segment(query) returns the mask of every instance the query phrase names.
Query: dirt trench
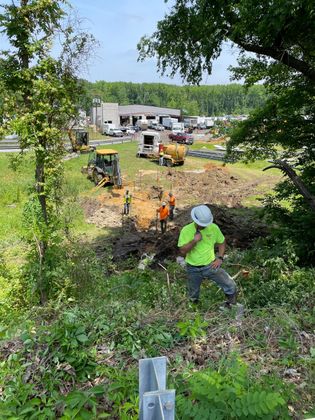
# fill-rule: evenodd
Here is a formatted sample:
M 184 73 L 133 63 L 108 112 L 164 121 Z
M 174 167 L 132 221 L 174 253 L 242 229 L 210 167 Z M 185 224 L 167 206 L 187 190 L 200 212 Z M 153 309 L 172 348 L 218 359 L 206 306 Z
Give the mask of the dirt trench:
M 178 255 L 177 242 L 180 229 L 186 224 L 191 222 L 190 213 L 193 206 L 197 204 L 208 204 L 214 215 L 214 220 L 220 227 L 225 236 L 229 246 L 246 249 L 256 238 L 266 234 L 266 227 L 256 218 L 255 214 L 250 215 L 248 211 L 242 207 L 242 199 L 255 194 L 259 180 L 253 180 L 245 182 L 237 177 L 231 175 L 227 169 L 212 163 L 207 163 L 202 171 L 186 171 L 182 172 L 170 170 L 164 173 L 164 185 L 172 185 L 172 190 L 176 198 L 176 215 L 173 222 L 169 222 L 167 233 L 162 236 L 156 214 L 156 210 L 160 205 L 162 201 L 167 201 L 169 191 L 163 191 L 161 184 L 157 183 L 150 172 L 142 174 L 142 181 L 147 176 L 146 188 L 142 185 L 141 189 L 134 185 L 120 190 L 106 189 L 95 199 L 90 199 L 82 203 L 87 221 L 107 230 L 111 231 L 111 244 L 113 251 L 113 258 L 117 261 L 133 256 L 140 259 L 144 253 L 155 254 L 156 260 L 174 259 Z M 123 195 L 127 188 L 133 195 L 130 216 L 123 216 Z M 98 255 L 103 244 L 98 243 Z

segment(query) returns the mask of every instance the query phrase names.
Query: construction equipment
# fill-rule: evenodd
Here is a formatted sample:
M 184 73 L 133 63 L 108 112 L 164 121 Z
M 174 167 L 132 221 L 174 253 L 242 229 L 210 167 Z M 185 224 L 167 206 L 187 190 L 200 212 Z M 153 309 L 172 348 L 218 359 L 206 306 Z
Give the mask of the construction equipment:
M 122 179 L 120 169 L 119 158 L 118 151 L 111 149 L 101 149 L 90 152 L 88 161 L 88 165 L 82 168 L 82 173 L 86 173 L 88 178 L 94 181 L 95 185 L 99 187 L 109 184 L 116 186 L 118 188 L 122 188 Z
M 162 144 L 160 138 L 160 134 L 156 132 L 150 131 L 145 131 L 141 133 L 138 148 L 137 157 L 145 157 L 154 160 L 158 160 L 161 152 L 163 152 L 163 164 L 166 166 L 171 167 L 175 165 L 183 165 L 184 163 L 187 150 L 186 146 L 175 143 L 176 144 Z
M 88 153 L 91 151 L 95 150 L 95 147 L 89 145 L 89 133 L 85 128 L 81 127 L 73 127 L 68 129 L 68 134 L 72 149 L 73 152 Z

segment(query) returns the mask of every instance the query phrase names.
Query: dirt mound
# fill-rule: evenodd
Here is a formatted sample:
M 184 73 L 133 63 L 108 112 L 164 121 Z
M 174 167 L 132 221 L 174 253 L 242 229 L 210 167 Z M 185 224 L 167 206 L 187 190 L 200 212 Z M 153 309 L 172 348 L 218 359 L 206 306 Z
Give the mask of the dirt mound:
M 219 204 L 231 207 L 239 207 L 244 198 L 256 193 L 257 181 L 245 182 L 236 177 L 231 175 L 226 168 L 217 166 L 212 163 L 205 164 L 205 171 L 201 173 L 191 172 L 187 172 L 169 171 L 166 176 L 169 183 L 173 186 L 176 191 L 176 196 L 179 202 L 187 203 L 191 203 L 193 198 L 194 202 Z
M 178 213 L 174 222 L 169 223 L 167 233 L 163 235 L 154 229 L 147 231 L 138 231 L 136 227 L 130 219 L 128 229 L 124 228 L 124 232 L 128 232 L 128 234 L 123 235 L 118 238 L 113 240 L 113 255 L 115 260 L 123 259 L 131 255 L 140 258 L 143 253 L 155 254 L 156 260 L 161 261 L 168 259 L 174 259 L 178 254 L 177 242 L 180 230 L 184 225 L 191 222 L 190 214 L 192 207 L 183 210 Z M 247 213 L 245 217 L 240 214 L 236 214 L 232 209 L 211 205 L 211 209 L 214 215 L 215 222 L 219 225 L 225 236 L 228 245 L 232 247 L 243 249 L 248 248 L 255 239 L 266 234 L 266 226 L 258 220 L 254 216 Z

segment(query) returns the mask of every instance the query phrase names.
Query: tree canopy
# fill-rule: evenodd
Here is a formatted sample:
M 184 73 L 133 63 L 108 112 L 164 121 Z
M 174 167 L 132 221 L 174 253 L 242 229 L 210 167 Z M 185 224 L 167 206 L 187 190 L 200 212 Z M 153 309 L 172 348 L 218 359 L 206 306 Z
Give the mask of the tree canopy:
M 251 111 L 263 105 L 267 97 L 263 86 L 259 85 L 252 86 L 246 93 L 241 84 L 237 84 L 204 86 L 181 86 L 158 83 L 141 83 L 115 82 L 98 81 L 93 83 L 89 82 L 84 82 L 87 94 L 84 105 L 87 111 L 91 109 L 92 105 L 92 97 L 99 96 L 105 102 L 117 102 L 122 105 L 129 104 L 141 104 L 173 108 L 178 108 L 182 110 L 183 115 L 208 115 L 213 116 L 227 114 L 247 114 Z
M 157 31 L 150 37 L 143 37 L 138 46 L 140 53 L 140 59 L 150 56 L 157 56 L 159 68 L 164 73 L 169 67 L 173 76 L 178 70 L 183 78 L 189 82 L 196 83 L 200 82 L 203 70 L 211 73 L 213 60 L 219 56 L 226 40 L 239 47 L 241 56 L 246 51 L 256 54 L 256 59 L 252 61 L 253 66 L 261 63 L 271 70 L 276 63 L 280 63 L 293 71 L 303 75 L 309 80 L 315 81 L 314 56 L 314 1 L 304 0 L 294 0 L 289 2 L 254 0 L 215 0 L 211 1 L 203 0 L 177 0 L 171 11 L 157 26 Z

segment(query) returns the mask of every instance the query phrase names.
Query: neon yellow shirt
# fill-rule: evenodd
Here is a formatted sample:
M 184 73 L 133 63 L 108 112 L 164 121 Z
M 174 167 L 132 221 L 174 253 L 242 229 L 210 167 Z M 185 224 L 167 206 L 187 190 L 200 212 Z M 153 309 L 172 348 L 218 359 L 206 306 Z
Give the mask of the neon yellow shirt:
M 186 254 L 185 261 L 191 265 L 196 266 L 208 265 L 210 263 L 215 260 L 215 250 L 214 248 L 215 244 L 220 244 L 224 242 L 225 238 L 220 229 L 216 224 L 213 223 L 199 231 L 201 232 L 202 238 L 194 247 L 191 251 Z M 194 239 L 194 236 L 196 232 L 196 227 L 194 222 L 193 222 L 183 227 L 180 233 L 178 241 L 178 247 L 182 247 Z

